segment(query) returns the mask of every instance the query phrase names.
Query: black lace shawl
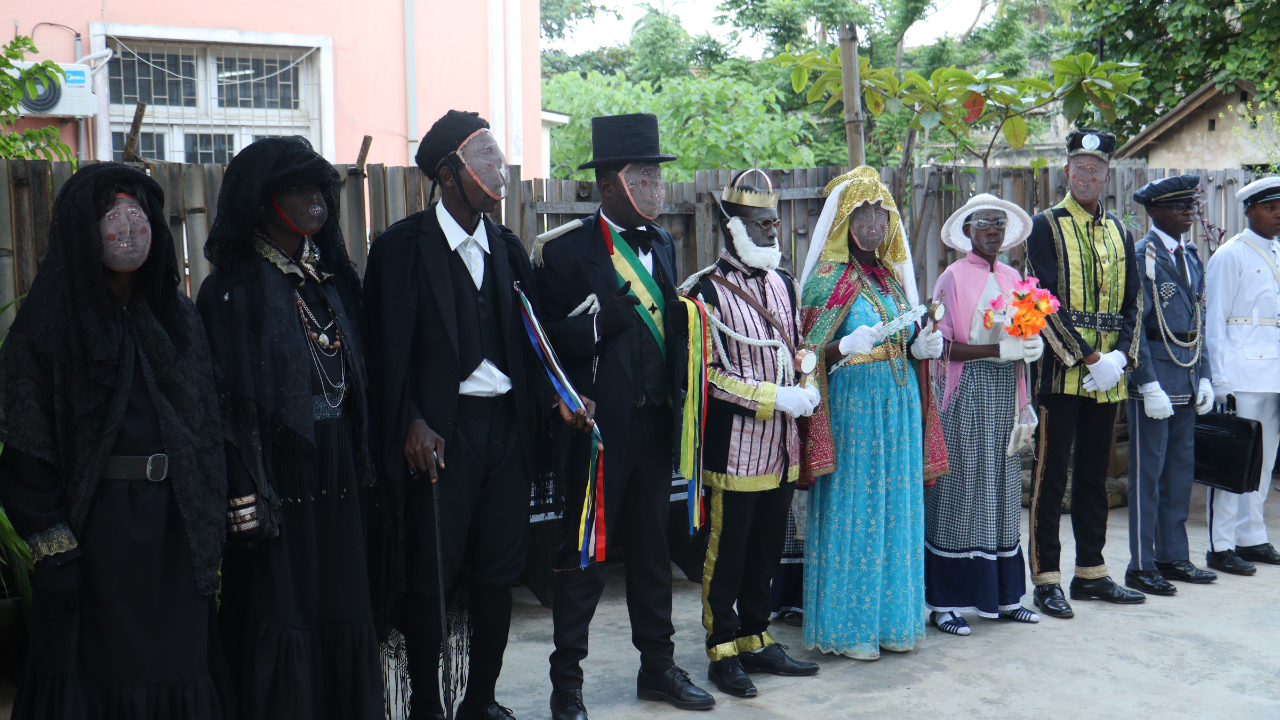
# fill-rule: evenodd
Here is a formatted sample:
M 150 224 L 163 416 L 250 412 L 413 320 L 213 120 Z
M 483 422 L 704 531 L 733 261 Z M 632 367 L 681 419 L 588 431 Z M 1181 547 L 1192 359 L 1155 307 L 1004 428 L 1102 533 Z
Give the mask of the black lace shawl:
M 278 535 L 281 493 L 310 481 L 315 473 L 316 450 L 311 358 L 299 321 L 294 295 L 299 277 L 284 273 L 255 250 L 254 235 L 265 214 L 265 194 L 299 184 L 313 184 L 320 188 L 330 211 L 326 224 L 312 239 L 319 252 L 319 267 L 335 277 L 322 285 L 341 333 L 350 389 L 346 406 L 351 419 L 358 480 L 362 486 L 373 485 L 373 471 L 368 452 L 367 413 L 364 400 L 367 382 L 357 322 L 360 298 L 359 279 L 345 249 L 340 228 L 340 175 L 300 137 L 262 139 L 245 147 L 227 167 L 220 192 L 217 217 L 204 251 L 216 268 L 201 286 L 197 302 L 210 340 L 225 439 L 234 446 L 264 501 L 259 507 L 268 537 Z
M 175 497 L 184 520 L 199 590 L 209 596 L 214 591 L 225 532 L 227 483 L 222 439 L 208 344 L 195 307 L 182 292 L 174 246 L 163 211 L 163 191 L 149 176 L 134 168 L 112 162 L 83 166 L 61 189 L 54 204 L 47 251 L 32 286 L 0 350 L 0 442 L 53 464 L 64 480 L 64 496 L 72 532 L 81 532 L 103 469 L 123 419 L 137 348 L 146 355 L 154 375 L 157 409 Z M 94 199 L 116 184 L 143 188 L 153 236 L 150 256 L 139 270 L 136 288 L 127 309 L 110 294 L 102 272 L 102 242 Z

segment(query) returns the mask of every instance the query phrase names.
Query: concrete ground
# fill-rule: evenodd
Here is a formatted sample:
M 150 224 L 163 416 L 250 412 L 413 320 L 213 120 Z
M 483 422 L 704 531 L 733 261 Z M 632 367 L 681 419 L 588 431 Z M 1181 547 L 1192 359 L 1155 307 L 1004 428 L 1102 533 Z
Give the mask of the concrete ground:
M 685 580 L 677 569 L 674 601 L 676 662 L 717 697 L 717 706 L 704 717 L 741 718 L 1129 718 L 1280 718 L 1280 624 L 1280 567 L 1261 566 L 1254 577 L 1224 576 L 1208 587 L 1180 583 L 1177 597 L 1151 597 L 1140 606 L 1117 606 L 1096 602 L 1075 602 L 1076 617 L 1066 620 L 1044 617 L 1037 626 L 969 617 L 974 633 L 967 637 L 947 636 L 930 626 L 926 639 L 908 654 L 883 653 L 880 661 L 869 663 L 804 650 L 799 628 L 781 625 L 771 631 L 795 656 L 822 664 L 815 678 L 754 677 L 761 695 L 742 701 L 714 691 L 706 677 L 699 586 Z M 691 718 L 690 714 L 660 703 L 638 701 L 634 693 L 638 656 L 630 642 L 621 567 L 611 566 L 609 583 L 592 626 L 591 654 L 586 663 L 585 699 L 593 720 Z M 547 654 L 552 650 L 550 613 L 524 590 L 518 592 L 511 639 L 497 697 L 521 719 L 548 718 Z M 1127 508 L 1118 508 L 1110 515 L 1106 556 L 1114 577 L 1120 582 L 1129 557 Z M 1196 485 L 1188 531 L 1193 562 L 1202 567 L 1207 546 L 1204 487 Z M 1064 569 L 1069 577 L 1075 550 L 1067 516 L 1063 518 Z M 1268 504 L 1268 525 L 1280 534 L 1280 510 L 1274 500 Z M 1024 510 L 1023 539 L 1028 535 Z
M 1152 597 L 1143 605 L 1122 607 L 1093 602 L 1075 602 L 1076 618 L 1065 620 L 1047 618 L 1032 626 L 969 617 L 975 631 L 969 637 L 946 636 L 930 626 L 926 639 L 908 654 L 883 653 L 881 661 L 866 663 L 804 650 L 798 628 L 779 624 L 771 631 L 796 657 L 821 663 L 822 671 L 814 678 L 754 677 L 761 694 L 753 700 L 737 700 L 715 691 L 718 703 L 711 712 L 690 714 L 661 703 L 637 701 L 634 691 L 638 656 L 630 642 L 621 566 L 610 566 L 609 584 L 593 622 L 591 652 L 586 664 L 585 698 L 593 720 L 828 718 L 1124 718 L 1128 720 L 1280 718 L 1280 631 L 1280 567 L 1262 566 L 1254 577 L 1223 576 L 1209 587 L 1181 584 L 1176 598 Z M 523 589 L 517 591 L 512 634 L 497 697 L 523 720 L 549 718 L 547 656 L 552 648 L 550 612 Z M 676 661 L 707 689 L 699 587 L 675 570 Z M 1106 557 L 1115 576 L 1121 579 L 1128 559 L 1127 508 L 1111 511 Z M 1188 528 L 1193 561 L 1202 566 L 1207 543 L 1204 488 L 1197 484 Z M 1064 565 L 1069 575 L 1074 552 L 1069 516 L 1063 518 Z M 1280 535 L 1280 511 L 1275 500 L 1268 504 L 1268 525 Z M 0 720 L 7 720 L 12 687 L 0 687 Z

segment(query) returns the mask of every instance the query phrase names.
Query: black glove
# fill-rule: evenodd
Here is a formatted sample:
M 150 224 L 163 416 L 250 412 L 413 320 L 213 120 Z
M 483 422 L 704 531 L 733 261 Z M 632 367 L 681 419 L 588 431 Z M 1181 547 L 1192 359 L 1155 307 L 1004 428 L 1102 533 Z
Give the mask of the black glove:
M 676 299 L 667 303 L 666 310 L 666 314 L 670 319 L 671 325 L 675 328 L 682 334 L 687 334 L 688 322 L 688 308 L 682 300 Z
M 39 562 L 31 580 L 33 604 L 55 610 L 70 610 L 78 607 L 80 599 L 82 572 L 77 559 L 73 558 L 57 565 L 53 564 L 48 560 Z
M 614 294 L 606 298 L 596 316 L 596 329 L 599 339 L 604 339 L 618 334 L 632 327 L 637 319 L 635 307 L 640 304 L 640 299 L 634 295 L 629 294 L 631 282 L 627 281 Z

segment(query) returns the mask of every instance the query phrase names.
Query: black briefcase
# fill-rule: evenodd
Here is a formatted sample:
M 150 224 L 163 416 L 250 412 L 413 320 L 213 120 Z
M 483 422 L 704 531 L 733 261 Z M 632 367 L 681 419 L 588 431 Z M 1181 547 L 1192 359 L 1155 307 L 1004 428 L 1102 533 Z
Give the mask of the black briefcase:
M 1195 480 L 1207 486 L 1238 494 L 1257 491 L 1260 484 L 1263 454 L 1262 426 L 1259 421 L 1241 417 L 1232 412 L 1211 412 L 1197 416 L 1195 428 Z

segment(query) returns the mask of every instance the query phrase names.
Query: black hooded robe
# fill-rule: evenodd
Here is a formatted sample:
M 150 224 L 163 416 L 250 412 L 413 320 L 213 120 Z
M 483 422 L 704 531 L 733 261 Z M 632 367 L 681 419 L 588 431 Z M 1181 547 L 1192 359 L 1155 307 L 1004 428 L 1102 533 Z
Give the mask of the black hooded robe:
M 204 332 L 192 302 L 179 292 L 173 244 L 162 214 L 163 191 L 147 176 L 134 168 L 107 163 L 86 166 L 67 182 L 55 203 L 48 255 L 0 353 L 4 400 L 0 431 L 0 502 L 38 557 L 33 582 L 31 653 L 14 705 L 13 718 L 61 720 L 86 718 L 215 719 L 235 717 L 235 703 L 218 645 L 214 597 L 218 561 L 223 540 L 226 485 L 212 372 Z M 101 270 L 102 248 L 94 200 L 119 185 L 141 189 L 153 234 L 151 251 L 127 307 L 110 295 Z M 169 455 L 169 477 L 160 481 L 100 478 L 109 455 L 149 456 L 160 453 Z
M 222 634 L 238 690 L 242 716 L 258 720 L 370 720 L 383 718 L 383 688 L 378 641 L 373 622 L 366 559 L 366 493 L 373 480 L 366 439 L 365 374 L 355 314 L 359 308 L 359 284 L 337 231 L 340 180 L 333 168 L 300 138 L 271 138 L 248 145 L 227 168 L 220 196 L 218 218 L 205 250 L 217 268 L 203 283 L 197 301 L 208 333 L 219 383 L 231 498 L 258 493 L 262 531 L 244 540 L 232 532 L 223 569 Z M 255 234 L 264 214 L 263 193 L 305 183 L 320 187 L 331 212 L 324 228 L 306 244 L 320 254 L 311 262 L 315 275 Z M 334 320 L 342 350 L 332 358 L 311 352 L 301 323 L 295 290 L 322 326 Z M 333 392 L 326 400 L 321 371 L 333 382 L 345 377 L 347 390 L 340 404 Z

